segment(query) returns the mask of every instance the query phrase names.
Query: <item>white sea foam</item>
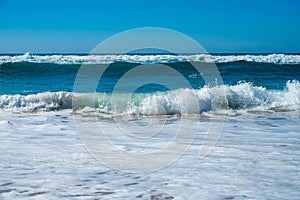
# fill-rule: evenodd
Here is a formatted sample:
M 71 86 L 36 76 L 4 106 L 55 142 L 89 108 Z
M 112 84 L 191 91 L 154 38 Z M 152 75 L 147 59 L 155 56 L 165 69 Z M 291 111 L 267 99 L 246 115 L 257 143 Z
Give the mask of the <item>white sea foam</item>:
M 143 199 L 200 199 L 254 199 L 297 199 L 300 195 L 299 168 L 300 164 L 299 131 L 299 117 L 289 113 L 274 113 L 270 115 L 246 115 L 228 116 L 221 136 L 217 144 L 205 159 L 199 159 L 199 152 L 209 124 L 206 120 L 200 121 L 194 142 L 180 159 L 176 160 L 173 164 L 154 173 L 146 174 L 129 174 L 108 168 L 89 154 L 79 137 L 72 117 L 68 112 L 60 111 L 58 112 L 46 112 L 34 114 L 23 113 L 19 114 L 5 113 L 0 113 L 0 199 L 14 199 L 18 200 L 31 199 L 128 199 L 136 198 Z M 172 141 L 169 136 L 177 133 L 181 121 L 173 118 L 152 118 L 152 123 L 164 125 L 163 131 L 151 140 L 145 140 L 124 134 L 121 129 L 116 129 L 116 124 L 111 121 L 101 120 L 101 130 L 109 130 L 111 143 L 131 154 L 137 154 L 134 150 L 151 151 L 155 149 L 160 150 L 166 141 Z M 146 119 L 132 121 L 131 125 L 148 123 Z M 89 118 L 85 117 L 81 119 L 88 122 Z M 190 119 L 192 124 L 194 119 Z
M 172 91 L 152 93 L 149 94 L 137 93 L 131 96 L 128 94 L 112 94 L 99 93 L 75 94 L 68 92 L 49 92 L 27 95 L 0 95 L 0 110 L 5 111 L 48 111 L 68 109 L 81 110 L 87 107 L 95 107 L 100 112 L 110 114 L 140 114 L 151 115 L 180 114 L 185 113 L 190 114 L 202 112 L 222 110 L 247 110 L 251 109 L 266 110 L 296 110 L 300 108 L 300 81 L 287 81 L 286 88 L 282 91 L 274 91 L 261 87 L 253 86 L 249 83 L 241 83 L 231 86 L 213 87 L 215 88 L 204 87 L 198 90 L 186 89 L 180 89 Z M 226 95 L 226 99 L 222 98 L 222 93 Z M 213 107 L 211 101 L 217 102 Z M 76 101 L 72 102 L 73 96 Z M 193 102 L 195 98 L 197 103 Z
M 32 55 L 28 53 L 22 55 L 4 55 L 0 56 L 0 64 L 9 63 L 25 62 L 40 63 L 70 64 L 107 64 L 115 62 L 130 62 L 144 64 L 168 63 L 181 62 L 197 62 L 212 63 L 210 62 L 219 63 L 224 63 L 242 61 L 263 63 L 286 64 L 300 64 L 300 55 L 275 54 L 263 55 L 210 55 L 206 54 L 186 55 Z
M 17 111 L 48 111 L 55 110 L 72 108 L 72 95 L 71 93 L 63 92 L 44 92 L 46 93 L 41 93 L 28 95 L 24 96 L 25 95 L 1 95 L 0 98 L 0 109 L 2 110 Z

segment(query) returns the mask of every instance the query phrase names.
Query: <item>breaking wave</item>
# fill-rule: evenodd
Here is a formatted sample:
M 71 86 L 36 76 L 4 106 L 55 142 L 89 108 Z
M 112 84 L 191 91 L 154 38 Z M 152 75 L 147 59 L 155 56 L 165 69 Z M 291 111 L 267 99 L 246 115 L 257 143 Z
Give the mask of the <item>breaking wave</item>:
M 109 64 L 115 62 L 124 62 L 146 64 L 168 63 L 181 62 L 188 62 L 219 63 L 225 63 L 242 61 L 251 62 L 263 63 L 282 64 L 300 64 L 300 55 L 279 54 L 257 55 L 212 55 L 206 54 L 184 55 L 166 55 L 168 54 L 160 55 L 32 55 L 28 53 L 22 55 L 0 55 L 0 64 L 25 62 L 38 63 L 70 64 Z
M 240 83 L 236 85 L 228 86 L 223 86 L 210 88 L 206 86 L 198 90 L 190 89 L 180 89 L 166 92 L 148 93 L 122 94 L 92 93 L 79 93 L 75 94 L 70 92 L 49 92 L 27 95 L 0 95 L 0 109 L 3 113 L 4 111 L 19 112 L 50 111 L 68 109 L 73 109 L 77 111 L 95 107 L 98 112 L 114 115 L 114 114 L 153 115 L 165 115 L 180 114 L 184 113 L 189 114 L 223 110 L 268 110 L 279 111 L 298 110 L 300 107 L 300 81 L 288 81 L 284 90 L 279 91 L 269 90 L 263 87 L 254 86 L 249 83 Z M 222 94 L 226 94 L 226 98 L 222 98 Z M 211 105 L 214 100 L 215 106 Z

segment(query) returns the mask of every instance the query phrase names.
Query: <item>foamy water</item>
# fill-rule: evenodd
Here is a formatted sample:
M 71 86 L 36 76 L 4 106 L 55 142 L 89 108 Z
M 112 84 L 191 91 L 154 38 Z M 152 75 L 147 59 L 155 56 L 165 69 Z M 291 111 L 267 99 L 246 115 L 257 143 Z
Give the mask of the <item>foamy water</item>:
M 86 93 L 88 94 L 65 92 L 49 92 L 27 95 L 0 95 L 0 111 L 28 112 L 37 111 L 49 111 L 69 109 L 79 110 L 87 107 L 93 107 L 99 112 L 110 114 L 125 114 L 130 115 L 134 114 L 151 115 L 169 115 L 185 113 L 190 114 L 222 110 L 255 110 L 259 111 L 274 110 L 299 110 L 300 106 L 300 85 L 299 81 L 288 81 L 284 90 L 280 91 L 268 90 L 264 87 L 260 87 L 254 86 L 248 83 L 241 83 L 237 85 L 216 87 L 211 88 L 207 87 L 198 90 L 190 89 L 182 89 L 166 92 L 161 92 L 145 94 L 143 93 L 131 95 L 123 94 L 114 94 L 114 95 L 103 93 Z M 198 110 L 195 110 L 194 106 L 191 102 L 194 97 L 198 102 Z M 212 98 L 218 99 L 214 105 L 212 105 Z M 77 101 L 73 104 L 73 98 Z M 184 102 L 188 102 L 186 106 Z
M 1 133 L 0 150 L 0 180 L 1 186 L 0 195 L 1 199 L 22 199 L 26 198 L 45 199 L 69 198 L 84 199 L 94 198 L 107 199 L 133 199 L 137 198 L 146 199 L 154 198 L 163 199 L 173 198 L 178 199 L 210 198 L 217 199 L 259 199 L 263 198 L 280 199 L 293 199 L 299 197 L 299 175 L 298 170 L 300 162 L 299 133 L 298 128 L 299 112 L 261 113 L 252 113 L 227 117 L 223 132 L 217 144 L 208 156 L 203 159 L 199 159 L 200 148 L 207 129 L 207 120 L 205 116 L 201 118 L 196 138 L 188 150 L 180 159 L 169 166 L 153 173 L 147 174 L 128 174 L 113 170 L 100 163 L 86 151 L 76 132 L 71 113 L 67 111 L 47 112 L 32 114 L 16 114 L 1 112 L 0 117 Z M 113 137 L 114 143 L 126 149 L 132 144 L 132 138 L 123 136 L 122 138 Z M 175 119 L 168 119 L 167 127 L 170 131 L 175 130 L 181 120 Z M 113 124 L 108 119 L 104 128 L 109 129 Z M 145 119 L 140 118 L 136 121 L 142 124 Z M 157 119 L 158 122 L 163 119 Z
M 23 55 L 4 55 L 0 56 L 0 64 L 9 63 L 25 62 L 40 63 L 72 64 L 98 64 L 118 62 L 130 62 L 144 64 L 164 63 L 185 62 L 190 62 L 225 63 L 241 61 L 264 63 L 289 64 L 300 64 L 300 56 L 298 55 L 277 54 L 259 55 L 210 55 L 206 54 L 184 55 L 31 55 L 27 53 Z

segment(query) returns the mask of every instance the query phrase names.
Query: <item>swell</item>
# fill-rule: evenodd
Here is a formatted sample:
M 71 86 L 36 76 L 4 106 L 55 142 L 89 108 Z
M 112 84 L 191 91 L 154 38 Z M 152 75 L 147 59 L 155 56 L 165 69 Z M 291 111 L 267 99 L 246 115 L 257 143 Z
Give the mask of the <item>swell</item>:
M 43 74 L 48 75 L 55 74 L 59 75 L 70 74 L 76 74 L 81 65 L 79 64 L 68 64 L 46 63 L 48 62 L 41 63 L 37 63 L 25 61 L 21 61 L 23 62 L 4 63 L 0 65 L 0 75 L 9 75 L 13 74 L 14 76 L 23 75 L 39 75 Z M 265 75 L 265 73 L 282 73 L 276 75 L 282 76 L 291 75 L 295 76 L 299 76 L 300 72 L 300 62 L 297 64 L 282 64 L 280 65 L 272 63 L 259 63 L 243 61 L 235 61 L 237 62 L 218 63 L 216 64 L 218 68 L 221 73 L 226 75 L 226 72 L 231 73 L 231 72 L 235 73 L 244 74 L 248 72 L 251 74 L 261 75 Z M 119 62 L 115 61 L 115 62 L 109 64 L 109 71 L 113 74 L 118 73 L 116 74 L 124 73 L 129 70 L 139 65 L 138 63 L 128 62 Z M 175 62 L 165 63 L 174 69 L 184 74 L 185 72 L 189 73 L 193 73 L 197 72 L 193 66 L 188 62 L 183 62 Z M 98 67 L 101 67 L 100 63 Z
M 181 89 L 164 92 L 148 93 L 122 94 L 92 93 L 80 93 L 75 94 L 70 92 L 49 92 L 27 95 L 0 95 L 0 110 L 4 112 L 9 111 L 31 112 L 38 111 L 51 111 L 68 109 L 72 109 L 76 111 L 84 110 L 87 108 L 94 108 L 99 112 L 112 115 L 116 114 L 133 115 L 156 115 L 191 114 L 223 110 L 259 110 L 263 111 L 267 110 L 280 111 L 299 110 L 300 106 L 300 82 L 295 80 L 293 81 L 288 81 L 284 90 L 277 91 L 273 90 L 268 90 L 264 87 L 253 86 L 249 83 L 241 83 L 234 85 L 209 88 L 205 86 L 199 90 L 189 89 Z M 224 93 L 227 98 L 222 98 Z M 211 102 L 215 102 L 214 106 Z
M 46 91 L 66 91 L 71 92 L 80 66 L 79 64 L 63 64 L 21 62 L 19 63 L 7 63 L 0 65 L 0 94 L 27 94 L 40 93 Z M 217 66 L 222 77 L 224 84 L 231 85 L 236 85 L 239 81 L 250 82 L 256 86 L 263 86 L 269 89 L 279 89 L 283 90 L 287 81 L 290 80 L 300 80 L 300 65 L 294 65 L 267 63 L 252 63 L 244 61 L 237 61 L 239 62 L 227 63 L 218 63 Z M 104 92 L 111 93 L 113 90 L 115 85 L 122 76 L 138 65 L 137 63 L 119 62 L 111 63 L 104 73 L 97 88 L 97 92 Z M 191 84 L 192 88 L 197 89 L 202 88 L 205 84 L 203 79 L 203 75 L 207 77 L 216 75 L 210 73 L 208 68 L 200 73 L 189 63 L 185 62 L 178 62 L 176 63 L 167 63 L 168 66 L 178 71 Z M 164 88 L 158 88 L 148 87 L 143 89 L 145 92 L 164 91 Z M 161 78 L 165 78 L 169 75 L 165 75 Z

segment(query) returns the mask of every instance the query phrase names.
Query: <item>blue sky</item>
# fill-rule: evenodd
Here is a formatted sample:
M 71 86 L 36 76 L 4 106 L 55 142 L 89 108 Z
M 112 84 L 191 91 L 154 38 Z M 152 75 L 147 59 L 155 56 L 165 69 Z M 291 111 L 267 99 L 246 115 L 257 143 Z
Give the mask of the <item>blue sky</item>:
M 205 1 L 197 0 L 184 1 L 178 0 L 154 0 L 148 1 L 138 0 L 116 1 L 87 0 L 83 1 L 59 0 L 0 0 L 0 53 L 54 53 L 89 52 L 100 42 L 112 35 L 129 29 L 148 26 L 170 28 L 188 35 L 198 41 L 209 53 L 222 52 L 300 52 L 300 1 L 296 0 L 226 0 L 209 0 Z

